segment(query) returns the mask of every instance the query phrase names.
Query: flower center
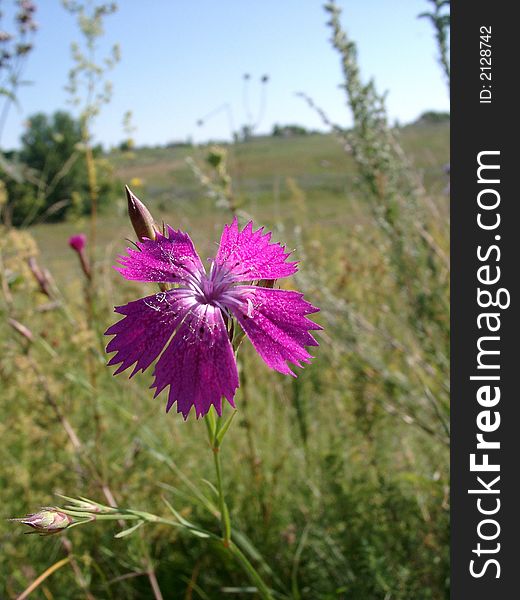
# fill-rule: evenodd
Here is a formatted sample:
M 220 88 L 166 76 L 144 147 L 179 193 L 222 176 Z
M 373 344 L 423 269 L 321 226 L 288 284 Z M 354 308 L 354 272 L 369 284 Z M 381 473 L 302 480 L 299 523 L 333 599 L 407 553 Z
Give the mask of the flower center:
M 208 274 L 201 272 L 197 278 L 195 289 L 195 300 L 203 304 L 208 304 L 220 307 L 220 301 L 227 290 L 232 286 L 233 282 L 229 276 L 229 272 L 224 267 L 213 262 L 211 266 Z
M 218 286 L 215 285 L 215 282 L 210 280 L 203 276 L 201 280 L 201 292 L 199 300 L 202 302 L 210 304 L 215 300 L 217 300 L 219 294 L 218 291 Z

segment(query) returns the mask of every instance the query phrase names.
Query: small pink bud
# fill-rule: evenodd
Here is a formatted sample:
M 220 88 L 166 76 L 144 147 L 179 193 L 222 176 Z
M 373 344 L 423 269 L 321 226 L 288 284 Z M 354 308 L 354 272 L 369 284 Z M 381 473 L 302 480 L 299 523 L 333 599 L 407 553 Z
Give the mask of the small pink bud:
M 29 526 L 42 535 L 49 535 L 61 532 L 69 526 L 74 520 L 68 515 L 52 507 L 44 507 L 39 512 L 20 518 L 9 519 Z
M 125 186 L 128 206 L 128 214 L 135 232 L 140 242 L 145 238 L 153 240 L 156 238 L 156 234 L 158 230 L 151 214 L 147 207 L 135 196 L 128 186 Z
M 75 251 L 80 252 L 83 250 L 86 244 L 86 235 L 84 234 L 78 234 L 70 237 L 68 242 L 70 247 L 74 249 Z
M 87 257 L 84 251 L 86 244 L 86 239 L 87 239 L 85 234 L 78 234 L 70 237 L 68 242 L 70 247 L 75 250 L 78 254 L 80 259 L 81 266 L 84 273 L 88 280 L 91 280 L 92 275 L 89 262 Z

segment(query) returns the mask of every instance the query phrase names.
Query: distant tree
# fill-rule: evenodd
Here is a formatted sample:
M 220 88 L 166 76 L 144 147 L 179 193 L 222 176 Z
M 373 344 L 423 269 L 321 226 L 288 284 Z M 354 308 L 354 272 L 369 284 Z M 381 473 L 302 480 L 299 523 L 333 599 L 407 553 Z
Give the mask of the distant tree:
M 84 147 L 80 122 L 76 120 L 67 112 L 59 111 L 50 116 L 40 113 L 30 117 L 26 131 L 21 138 L 22 148 L 17 156 L 18 168 L 23 177 L 18 178 L 6 177 L 7 203 L 4 209 L 13 225 L 27 224 L 37 218 L 44 216 L 50 220 L 62 220 L 72 212 L 79 213 L 88 212 L 90 207 L 88 188 L 88 180 L 85 162 L 82 158 Z M 108 163 L 99 159 L 103 150 L 98 146 L 94 150 L 101 176 L 98 182 L 98 190 L 100 198 L 106 201 L 114 194 L 114 188 Z
M 135 145 L 134 141 L 130 138 L 126 139 L 119 144 L 118 149 L 122 152 L 130 152 L 135 149 Z
M 56 219 L 64 216 L 69 205 L 66 201 L 72 201 L 72 195 L 74 191 L 80 191 L 84 185 L 84 169 L 79 160 L 81 148 L 81 128 L 79 122 L 75 121 L 68 113 L 60 111 L 51 116 L 40 113 L 34 115 L 30 118 L 27 129 L 21 138 L 22 148 L 19 157 L 21 162 L 38 175 L 46 189 L 44 204 L 46 209 L 59 203 L 63 205 L 55 214 Z
M 245 142 L 251 140 L 253 136 L 254 130 L 250 125 L 244 125 L 241 127 L 240 134 L 240 140 Z
M 280 125 L 276 124 L 275 124 L 272 131 L 272 136 L 275 137 L 282 137 L 282 133 L 283 129 Z
M 188 148 L 193 147 L 193 140 L 189 137 L 188 136 L 186 140 L 173 140 L 165 144 L 164 147 L 168 149 L 181 148 Z
M 272 137 L 291 137 L 308 135 L 311 132 L 302 126 L 294 124 L 282 125 L 275 124 L 272 131 Z
M 450 122 L 450 113 L 442 111 L 426 111 L 419 116 L 415 123 L 418 124 L 432 124 L 446 122 Z

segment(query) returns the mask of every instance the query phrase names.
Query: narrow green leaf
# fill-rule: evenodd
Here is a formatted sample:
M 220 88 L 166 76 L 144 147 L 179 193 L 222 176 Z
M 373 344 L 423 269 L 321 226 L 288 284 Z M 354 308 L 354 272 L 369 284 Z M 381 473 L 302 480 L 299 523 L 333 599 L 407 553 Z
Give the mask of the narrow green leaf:
M 201 480 L 209 487 L 217 499 L 218 501 L 218 491 L 216 487 L 209 481 L 203 478 Z
M 217 423 L 214 410 L 211 408 L 204 418 L 208 429 L 208 434 L 210 438 L 210 441 L 212 445 L 214 444 L 217 432 Z
M 210 534 L 192 523 L 180 515 L 167 500 L 163 497 L 162 499 L 166 505 L 175 517 L 184 528 L 188 530 L 194 535 L 201 538 L 208 538 L 213 536 Z
M 192 527 L 193 525 L 186 519 L 180 515 L 172 505 L 163 497 L 163 501 L 178 521 L 183 525 L 187 527 Z
M 206 508 L 210 514 L 214 515 L 218 510 L 214 505 L 199 489 L 182 471 L 171 459 L 171 458 L 163 454 L 151 447 L 149 447 L 150 453 L 156 458 L 162 462 L 166 463 L 168 466 L 191 491 L 196 499 Z
M 118 533 L 113 537 L 118 538 L 122 538 L 132 534 L 135 531 L 142 526 L 145 522 L 146 521 L 137 521 L 139 522 L 135 525 Z
M 18 103 L 15 94 L 11 91 L 4 87 L 0 87 L 0 96 L 4 96 L 6 97 L 17 105 L 18 105 Z
M 233 419 L 237 413 L 238 412 L 237 410 L 233 410 L 217 433 L 216 438 L 218 446 L 220 446 L 225 435 L 230 426 Z

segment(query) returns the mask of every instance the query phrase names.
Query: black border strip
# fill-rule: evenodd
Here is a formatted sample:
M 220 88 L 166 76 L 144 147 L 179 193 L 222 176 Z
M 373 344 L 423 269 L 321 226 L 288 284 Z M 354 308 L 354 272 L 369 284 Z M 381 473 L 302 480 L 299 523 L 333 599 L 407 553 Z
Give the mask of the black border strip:
M 517 514 L 520 510 L 520 383 L 520 372 L 518 290 L 520 243 L 518 212 L 519 197 L 517 176 L 520 172 L 520 152 L 517 146 L 520 103 L 514 88 L 519 78 L 518 58 L 518 33 L 513 14 L 514 3 L 457 0 L 451 4 L 451 248 L 452 264 L 451 287 L 452 302 L 451 327 L 452 366 L 451 376 L 452 436 L 451 474 L 452 564 L 451 596 L 453 600 L 507 599 L 520 598 L 520 520 Z M 498 296 L 500 287 L 510 293 L 509 308 L 479 306 L 477 291 L 479 287 L 507 305 L 506 292 Z M 481 57 L 480 35 L 487 35 L 482 27 L 490 27 L 490 66 Z M 471 471 L 470 455 L 475 454 L 475 463 L 483 465 L 487 453 L 489 464 L 498 466 L 500 471 Z M 500 449 L 477 449 L 477 433 L 489 442 L 500 442 Z M 491 151 L 501 154 L 480 154 L 481 163 L 499 165 L 499 170 L 483 169 L 478 183 L 478 153 Z M 479 369 L 477 345 L 480 337 L 480 349 L 498 350 L 501 354 L 482 354 Z M 483 209 L 477 204 L 480 193 L 480 201 L 491 206 L 493 198 L 501 199 L 496 209 Z M 500 224 L 489 230 L 478 227 L 478 213 L 483 224 L 492 225 L 500 214 Z M 487 265 L 480 273 L 480 279 L 494 280 L 500 268 L 500 280 L 493 284 L 479 282 L 478 269 Z M 482 313 L 498 313 L 498 319 L 481 317 L 479 330 L 477 318 Z M 499 380 L 469 379 L 473 376 L 500 376 Z M 500 401 L 492 407 L 496 387 L 500 387 Z M 497 332 L 490 332 L 488 325 L 496 326 L 501 324 Z M 487 294 L 481 294 L 481 304 L 486 304 Z M 483 336 L 495 336 L 500 338 L 483 340 Z M 489 79 L 481 73 L 491 73 Z M 487 384 L 491 395 L 485 393 Z

